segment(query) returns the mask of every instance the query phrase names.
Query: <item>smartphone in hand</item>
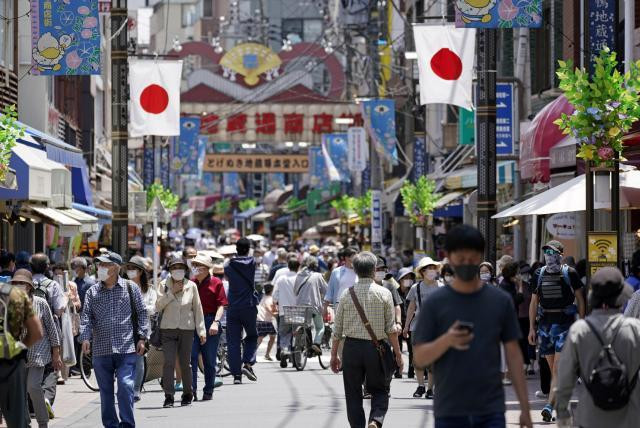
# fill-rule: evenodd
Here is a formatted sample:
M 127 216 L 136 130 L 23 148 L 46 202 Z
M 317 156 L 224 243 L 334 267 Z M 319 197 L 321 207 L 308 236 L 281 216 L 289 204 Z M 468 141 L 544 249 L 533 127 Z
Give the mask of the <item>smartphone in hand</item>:
M 467 332 L 469 334 L 473 333 L 474 329 L 474 325 L 472 322 L 460 321 L 458 323 L 458 330 L 462 330 Z

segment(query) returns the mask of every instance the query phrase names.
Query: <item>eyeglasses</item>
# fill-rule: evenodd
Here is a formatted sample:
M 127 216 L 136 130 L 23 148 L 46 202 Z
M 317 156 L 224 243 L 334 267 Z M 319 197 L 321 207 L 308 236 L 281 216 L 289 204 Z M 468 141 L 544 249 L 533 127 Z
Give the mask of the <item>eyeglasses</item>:
M 545 255 L 554 255 L 559 254 L 558 252 L 552 249 L 545 249 L 544 252 Z

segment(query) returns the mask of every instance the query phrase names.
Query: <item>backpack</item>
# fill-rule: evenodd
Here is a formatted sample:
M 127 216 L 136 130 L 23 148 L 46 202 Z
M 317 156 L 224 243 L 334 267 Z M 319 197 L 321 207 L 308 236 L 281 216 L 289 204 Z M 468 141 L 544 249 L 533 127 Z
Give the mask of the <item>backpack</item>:
M 562 283 L 560 292 L 562 296 L 557 296 L 558 290 L 551 290 L 549 294 L 552 296 L 547 296 L 542 287 L 546 270 L 546 266 L 543 266 L 540 270 L 537 280 L 537 287 L 540 298 L 540 306 L 544 309 L 565 309 L 572 306 L 575 298 L 573 290 L 571 288 L 571 283 L 568 265 L 562 265 L 560 282 Z M 551 274 L 547 274 L 556 276 L 557 274 Z
M 619 330 L 624 322 L 623 317 L 615 329 L 612 338 L 611 343 L 605 344 L 601 336 L 594 325 L 588 319 L 584 319 L 602 347 L 597 362 L 585 383 L 585 385 L 597 407 L 606 411 L 618 410 L 624 407 L 628 404 L 632 392 L 638 380 L 638 371 L 637 369 L 631 380 L 628 379 L 628 370 L 624 363 L 619 359 L 612 346 Z
M 23 352 L 27 350 L 26 346 L 11 334 L 9 330 L 8 310 L 10 303 L 10 294 L 13 286 L 7 283 L 2 283 L 0 286 L 0 314 L 2 315 L 2 319 L 0 322 L 0 360 L 11 360 L 20 356 Z
M 48 290 L 51 285 L 52 285 L 54 281 L 50 279 L 45 277 L 39 281 L 33 281 L 33 295 L 42 298 L 46 301 L 50 308 L 53 313 L 53 308 L 52 304 Z

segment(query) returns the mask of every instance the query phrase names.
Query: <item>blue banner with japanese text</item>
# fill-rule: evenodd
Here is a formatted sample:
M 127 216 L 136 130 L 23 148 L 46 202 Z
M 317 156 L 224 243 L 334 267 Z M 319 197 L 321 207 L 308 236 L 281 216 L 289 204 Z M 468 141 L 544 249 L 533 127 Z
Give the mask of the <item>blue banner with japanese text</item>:
M 200 127 L 200 118 L 196 117 L 182 117 L 180 120 L 180 134 L 179 138 L 173 140 L 175 146 L 173 150 L 173 157 L 171 161 L 171 169 L 172 173 L 186 175 L 197 175 L 199 170 L 199 146 L 198 135 Z
M 309 160 L 309 183 L 311 188 L 324 188 L 329 182 L 329 178 L 324 157 L 322 151 L 322 147 L 310 147 L 308 152 Z
M 615 2 L 612 0 L 589 0 L 588 19 L 588 37 L 589 71 L 593 72 L 595 68 L 595 59 L 603 48 L 607 47 L 614 51 L 616 50 L 616 42 Z
M 32 41 L 31 62 L 32 66 L 31 73 L 37 75 L 88 75 L 101 73 L 101 61 L 100 48 L 101 38 L 98 9 L 98 0 L 30 0 L 31 34 Z
M 486 0 L 482 1 L 472 0 L 458 0 L 455 2 L 456 27 L 461 28 L 516 28 L 521 27 L 540 28 L 542 24 L 542 0 Z
M 425 136 L 416 137 L 414 141 L 413 160 L 413 167 L 411 176 L 411 180 L 414 184 L 421 176 L 427 175 L 426 154 L 426 147 Z
M 398 159 L 396 144 L 397 140 L 396 133 L 395 106 L 395 101 L 391 99 L 373 99 L 362 102 L 363 117 L 367 131 L 375 145 L 377 152 L 394 166 L 398 163 Z
M 348 137 L 346 133 L 335 133 L 333 134 L 323 134 L 322 137 L 326 143 L 330 158 L 340 175 L 340 182 L 351 182 L 351 175 L 348 166 Z

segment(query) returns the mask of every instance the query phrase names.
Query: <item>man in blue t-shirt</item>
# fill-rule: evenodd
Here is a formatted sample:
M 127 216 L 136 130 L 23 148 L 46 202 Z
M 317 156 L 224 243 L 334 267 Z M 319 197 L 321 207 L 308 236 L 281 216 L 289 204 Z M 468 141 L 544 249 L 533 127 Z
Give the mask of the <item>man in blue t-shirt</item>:
M 518 341 L 521 334 L 511 297 L 501 289 L 483 284 L 479 277 L 479 266 L 482 261 L 485 242 L 480 232 L 471 226 L 463 225 L 454 228 L 447 234 L 445 248 L 455 275 L 452 285 L 446 285 L 433 292 L 423 301 L 413 338 L 414 366 L 423 368 L 432 364 L 434 376 L 438 386 L 434 399 L 435 428 L 459 427 L 492 428 L 505 427 L 505 396 L 502 383 L 500 343 L 504 346 L 505 356 L 512 378 L 514 388 L 521 407 L 520 426 L 532 427 L 526 384 L 523 371 L 523 360 Z

